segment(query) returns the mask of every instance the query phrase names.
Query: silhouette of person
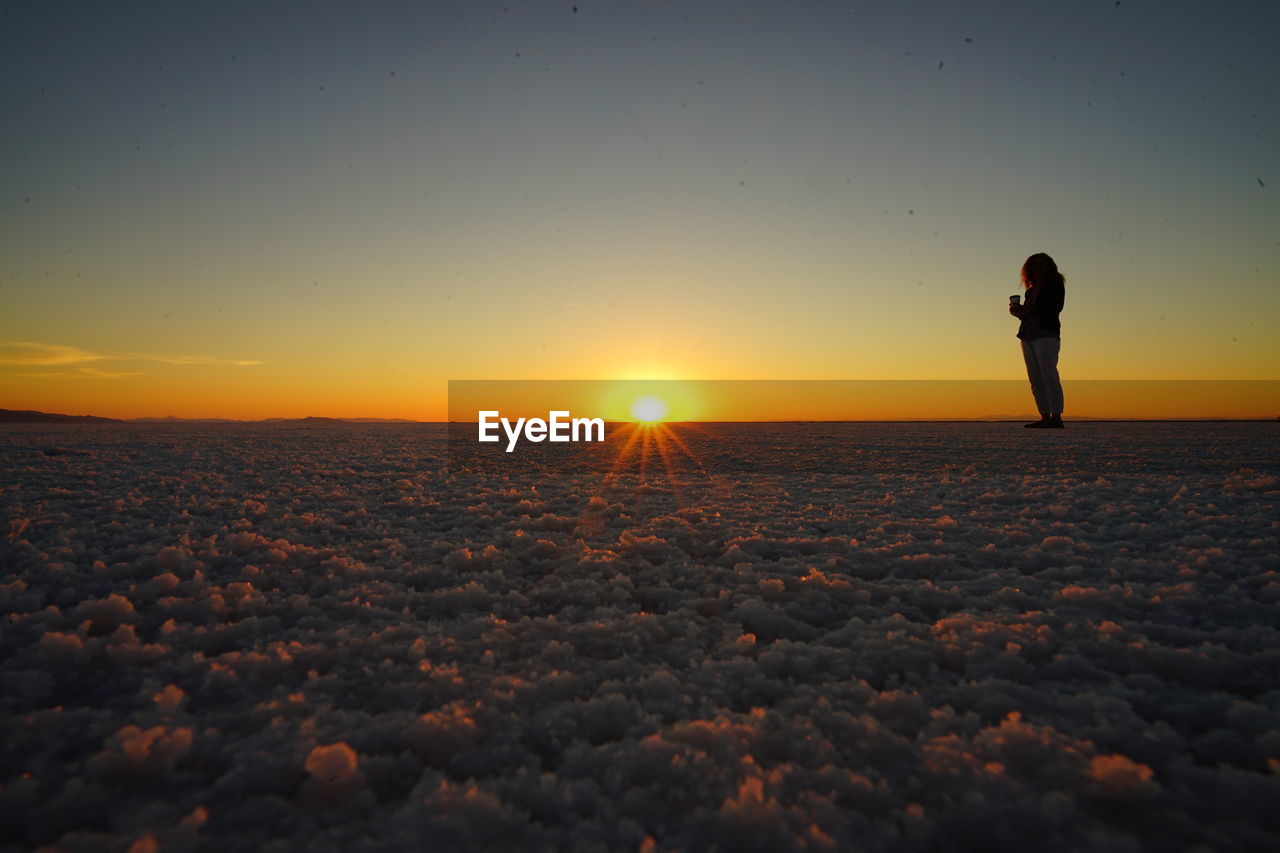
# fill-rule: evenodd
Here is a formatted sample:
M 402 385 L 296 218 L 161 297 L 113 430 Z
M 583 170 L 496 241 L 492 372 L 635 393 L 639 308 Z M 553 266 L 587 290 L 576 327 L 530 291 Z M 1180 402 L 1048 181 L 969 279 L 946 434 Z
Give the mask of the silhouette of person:
M 1029 428 L 1062 428 L 1063 394 L 1058 368 L 1061 341 L 1059 316 L 1065 302 L 1065 279 L 1052 258 L 1043 252 L 1029 256 L 1020 270 L 1025 294 L 1022 304 L 1010 304 L 1009 312 L 1021 321 L 1017 332 L 1035 403 L 1041 416 L 1039 421 L 1024 425 Z

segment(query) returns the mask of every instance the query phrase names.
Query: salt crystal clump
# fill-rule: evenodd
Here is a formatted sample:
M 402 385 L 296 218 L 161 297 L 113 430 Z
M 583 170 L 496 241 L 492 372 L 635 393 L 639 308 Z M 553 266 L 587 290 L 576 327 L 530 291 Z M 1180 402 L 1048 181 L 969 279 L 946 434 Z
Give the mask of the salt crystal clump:
M 423 715 L 412 728 L 408 737 L 410 747 L 426 762 L 443 767 L 455 753 L 474 744 L 477 736 L 477 724 L 470 712 L 470 708 L 462 703 L 455 702 Z
M 188 753 L 195 738 L 190 728 L 170 728 L 157 726 L 144 730 L 135 725 L 127 725 L 106 740 L 105 749 L 90 759 L 87 766 L 90 775 L 105 780 L 124 777 L 159 777 L 173 771 L 178 762 Z
M 190 553 L 186 548 L 174 546 L 167 546 L 159 550 L 156 556 L 156 563 L 159 568 L 165 571 L 176 571 L 182 567 Z
M 358 768 L 358 755 L 344 740 L 333 744 L 316 746 L 312 749 L 304 763 L 304 769 L 312 776 L 303 783 L 298 796 L 304 804 L 316 807 L 330 807 L 344 804 L 365 787 L 365 776 Z
M 76 619 L 82 621 L 87 619 L 90 623 L 90 632 L 94 634 L 104 634 L 112 631 L 125 622 L 131 622 L 137 616 L 131 600 L 122 595 L 114 593 L 105 598 L 82 602 L 76 609 Z
M 173 684 L 169 684 L 162 690 L 156 693 L 152 697 L 153 700 L 160 709 L 171 712 L 178 710 L 185 701 L 186 695 L 182 689 Z
M 64 665 L 82 662 L 87 659 L 87 655 L 82 638 L 78 635 L 54 631 L 47 631 L 42 635 L 38 645 L 41 654 L 49 664 Z
M 1153 770 L 1145 764 L 1135 762 L 1124 755 L 1114 754 L 1094 756 L 1091 760 L 1089 774 L 1100 797 L 1107 800 L 1128 800 L 1148 798 L 1158 792 L 1159 786 L 1152 780 Z

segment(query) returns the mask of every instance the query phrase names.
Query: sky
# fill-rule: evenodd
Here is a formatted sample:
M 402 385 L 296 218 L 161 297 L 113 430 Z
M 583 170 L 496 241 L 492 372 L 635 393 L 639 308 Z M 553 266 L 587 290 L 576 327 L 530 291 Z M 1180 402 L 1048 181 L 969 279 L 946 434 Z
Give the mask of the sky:
M 47 3 L 15 1 L 0 16 L 0 407 L 118 416 L 444 418 L 448 379 L 1017 379 L 1025 375 L 1007 303 L 1027 254 L 1049 251 L 1067 277 L 1061 372 L 1070 379 L 1280 379 L 1280 289 L 1280 70 L 1270 41 L 1280 26 L 1280 8 L 1269 2 L 819 2 Z

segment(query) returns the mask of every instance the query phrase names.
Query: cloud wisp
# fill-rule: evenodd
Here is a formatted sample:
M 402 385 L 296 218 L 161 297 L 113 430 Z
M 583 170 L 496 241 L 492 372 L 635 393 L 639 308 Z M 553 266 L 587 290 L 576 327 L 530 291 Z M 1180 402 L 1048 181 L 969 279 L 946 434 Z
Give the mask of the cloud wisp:
M 68 370 L 55 370 L 40 372 L 30 372 L 9 374 L 9 376 L 17 378 L 43 379 L 52 378 L 81 379 L 117 379 L 145 375 L 141 372 L 135 371 L 112 371 L 89 367 L 78 367 Z
M 175 365 L 225 366 L 242 367 L 262 365 L 266 361 L 249 359 L 222 359 L 209 356 L 188 354 L 120 353 L 98 353 L 67 345 L 32 342 L 0 342 L 0 366 L 39 367 L 55 367 L 81 365 L 104 361 L 147 361 Z M 112 379 L 143 375 L 139 372 L 105 370 L 81 366 L 72 370 L 11 374 L 27 378 L 89 378 Z

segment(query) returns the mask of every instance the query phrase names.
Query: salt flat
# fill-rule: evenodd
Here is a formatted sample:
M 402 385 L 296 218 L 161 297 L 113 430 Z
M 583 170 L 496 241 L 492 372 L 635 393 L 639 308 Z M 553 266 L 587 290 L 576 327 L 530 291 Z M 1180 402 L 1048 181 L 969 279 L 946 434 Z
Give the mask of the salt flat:
M 304 848 L 353 850 L 506 848 L 787 850 L 1262 849 L 1280 842 L 1280 427 L 1270 423 L 1078 423 L 1057 434 L 1005 424 L 728 424 L 673 427 L 675 438 L 557 449 L 523 445 L 511 455 L 448 445 L 440 425 L 8 425 L 0 431 L 3 578 L 0 842 L 71 850 Z

